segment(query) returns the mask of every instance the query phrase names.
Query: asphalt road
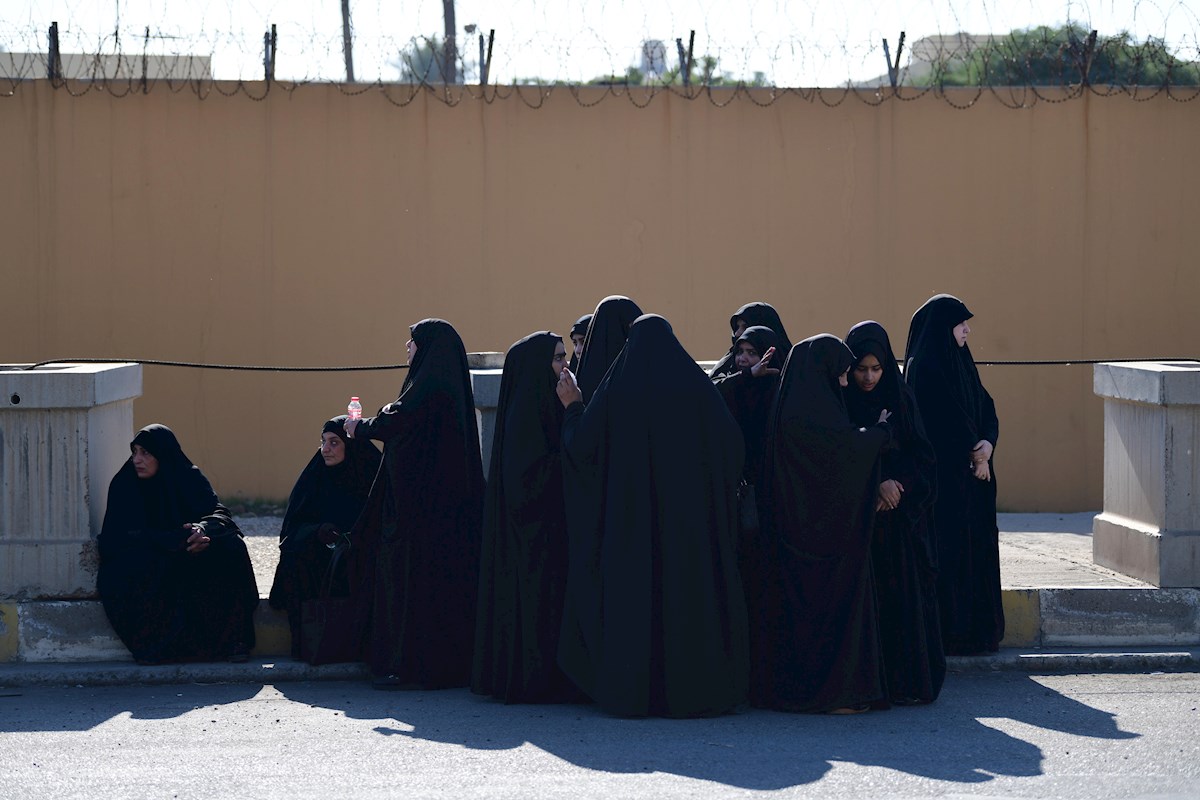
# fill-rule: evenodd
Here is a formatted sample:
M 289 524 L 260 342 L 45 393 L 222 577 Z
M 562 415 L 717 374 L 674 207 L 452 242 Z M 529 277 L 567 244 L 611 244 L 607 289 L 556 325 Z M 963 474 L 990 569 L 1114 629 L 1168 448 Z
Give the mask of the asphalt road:
M 461 691 L 380 693 L 358 683 L 147 686 L 1 690 L 0 695 L 0 798 L 231 797 L 275 798 L 384 797 L 652 798 L 749 796 L 764 793 L 786 797 L 1028 797 L 1033 798 L 1200 797 L 1200 674 L 1034 676 L 1005 673 L 952 675 L 937 705 L 844 717 L 814 716 L 752 711 L 710 720 L 628 720 L 609 718 L 590 706 L 504 706 Z

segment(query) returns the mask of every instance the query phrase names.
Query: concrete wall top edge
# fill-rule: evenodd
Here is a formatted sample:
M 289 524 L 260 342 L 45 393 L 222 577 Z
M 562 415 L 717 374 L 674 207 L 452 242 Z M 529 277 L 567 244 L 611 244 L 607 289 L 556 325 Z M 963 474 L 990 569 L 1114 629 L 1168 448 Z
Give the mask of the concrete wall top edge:
M 1102 398 L 1159 405 L 1200 405 L 1200 362 L 1111 362 L 1094 365 L 1093 386 L 1095 394 Z
M 142 366 L 135 363 L 66 365 L 28 370 L 8 367 L 0 370 L 0 410 L 11 410 L 85 408 L 136 398 L 142 394 Z

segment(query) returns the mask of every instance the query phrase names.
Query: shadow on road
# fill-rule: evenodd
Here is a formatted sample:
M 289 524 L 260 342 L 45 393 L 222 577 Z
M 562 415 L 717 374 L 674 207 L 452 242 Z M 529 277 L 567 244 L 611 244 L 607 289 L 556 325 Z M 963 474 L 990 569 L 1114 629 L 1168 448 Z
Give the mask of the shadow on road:
M 334 707 L 401 745 L 409 738 L 479 750 L 513 749 L 528 743 L 579 767 L 611 773 L 669 773 L 747 789 L 778 789 L 815 782 L 827 773 L 835 761 L 878 766 L 932 779 L 964 783 L 983 783 L 997 776 L 1035 776 L 1042 773 L 1042 753 L 1038 746 L 997 729 L 990 720 L 1014 720 L 1033 726 L 1092 738 L 1127 739 L 1138 735 L 1120 730 L 1112 715 L 1050 690 L 1027 675 L 1000 674 L 953 677 L 937 704 L 845 717 L 789 714 L 754 710 L 707 720 L 619 719 L 606 716 L 593 706 L 508 706 L 461 691 L 380 693 L 365 686 L 344 684 L 339 701 L 331 705 L 329 687 L 312 684 L 280 684 L 275 687 L 292 700 L 320 707 Z
M 47 731 L 86 731 L 119 716 L 125 715 L 137 720 L 159 720 L 176 718 L 202 707 L 235 704 L 252 698 L 262 691 L 262 684 L 169 684 L 165 685 L 130 687 L 67 687 L 50 693 L 35 690 L 27 693 L 17 690 L 0 699 L 0 733 Z

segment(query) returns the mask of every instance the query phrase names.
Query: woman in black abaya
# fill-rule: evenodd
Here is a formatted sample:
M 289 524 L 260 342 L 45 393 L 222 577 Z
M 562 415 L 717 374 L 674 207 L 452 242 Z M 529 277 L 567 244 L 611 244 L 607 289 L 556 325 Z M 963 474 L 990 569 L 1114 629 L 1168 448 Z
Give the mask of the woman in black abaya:
M 841 340 L 826 333 L 795 344 L 784 369 L 768 433 L 768 451 L 763 474 L 766 558 L 774 557 L 773 629 L 768 654 L 766 705 L 783 710 L 814 712 L 857 712 L 885 698 L 870 554 L 880 451 L 891 438 L 884 411 L 870 428 L 860 428 L 849 419 L 841 391 L 855 357 Z
M 735 494 L 742 467 L 742 435 L 708 378 L 679 343 L 665 318 L 646 314 L 633 323 L 626 346 L 585 409 L 569 372 L 564 372 L 557 391 L 565 406 L 562 452 L 569 485 L 584 484 L 599 488 L 584 495 L 591 505 L 571 507 L 569 573 L 559 664 L 581 689 L 611 714 L 689 717 L 728 712 L 745 699 L 747 680 L 747 620 L 735 550 L 736 528 Z
M 1004 634 L 1004 617 L 1001 599 L 996 496 L 992 453 L 998 439 L 998 421 L 993 400 L 982 384 L 966 339 L 971 329 L 967 322 L 973 315 L 957 297 L 939 294 L 925 303 L 913 316 L 907 344 L 905 380 L 915 394 L 937 457 L 938 488 L 933 517 L 938 566 L 938 591 L 945 653 L 959 655 L 996 651 Z
M 105 611 L 114 629 L 139 663 L 228 659 L 244 662 L 255 641 L 253 614 L 259 600 L 254 575 L 241 533 L 203 474 L 185 455 L 171 429 L 156 423 L 140 430 L 131 443 L 131 456 L 111 482 L 106 513 L 99 539 L 100 562 L 98 588 Z
M 331 560 L 331 548 L 342 534 L 348 533 L 362 511 L 381 460 L 380 452 L 366 439 L 351 440 L 346 438 L 344 424 L 348 417 L 340 416 L 327 421 L 323 427 L 320 447 L 303 470 L 291 492 L 280 532 L 280 556 L 269 598 L 270 607 L 287 612 L 291 637 L 291 653 L 294 658 L 301 658 L 301 604 L 318 596 Z M 347 591 L 344 571 L 340 569 L 333 586 L 333 596 L 345 595 Z
M 891 412 L 892 442 L 884 449 L 877 493 L 872 558 L 878 602 L 880 639 L 882 643 L 888 699 L 903 704 L 932 702 L 939 694 L 946 673 L 937 608 L 936 555 L 929 518 L 936 493 L 936 459 L 911 390 L 903 381 L 886 331 L 877 322 L 865 321 L 851 328 L 846 340 L 856 359 L 845 394 L 850 421 L 860 427 L 872 426 L 885 409 Z
M 738 423 L 743 433 L 746 454 L 743 477 L 747 484 L 756 485 L 760 472 L 769 413 L 779 382 L 782 360 L 776 347 L 777 337 L 771 329 L 761 326 L 752 326 L 744 331 L 735 342 L 735 370 L 714 381 L 730 412 Z
M 624 296 L 610 296 L 601 301 L 596 308 L 589 326 L 583 354 L 575 374 L 585 403 L 589 401 L 611 365 L 624 347 L 631 325 L 643 313 L 635 302 Z
M 714 367 L 709 374 L 711 378 L 717 379 L 737 372 L 736 358 L 738 347 L 738 341 L 748 328 L 757 326 L 769 328 L 776 337 L 776 346 L 778 354 L 776 366 L 781 368 L 783 360 L 791 350 L 792 343 L 775 308 L 768 303 L 759 301 L 746 304 L 733 313 L 729 321 L 732 334 L 732 345 L 729 351 Z
M 557 334 L 539 331 L 513 344 L 506 356 L 497 409 L 497 422 L 485 500 L 478 617 L 477 616 L 472 691 L 493 696 L 506 702 L 558 702 L 576 698 L 577 692 L 556 664 L 567 563 L 566 513 L 560 451 L 563 410 L 554 390 L 566 361 L 564 344 Z
M 457 332 L 446 320 L 426 319 L 413 326 L 408 346 L 410 370 L 397 399 L 382 408 L 377 416 L 344 424 L 349 438 L 375 439 L 384 442 L 383 462 L 364 511 L 351 533 L 352 593 L 364 602 L 367 625 L 366 657 L 379 689 L 414 685 L 437 688 L 469 685 L 479 573 L 480 528 L 484 485 L 478 431 L 465 349 Z

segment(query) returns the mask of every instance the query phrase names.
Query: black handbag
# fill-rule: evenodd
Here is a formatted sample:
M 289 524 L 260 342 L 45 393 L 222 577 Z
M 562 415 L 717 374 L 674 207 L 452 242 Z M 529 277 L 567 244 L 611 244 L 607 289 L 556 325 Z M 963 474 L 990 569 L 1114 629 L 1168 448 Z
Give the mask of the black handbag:
M 342 561 L 344 553 L 349 547 L 348 542 L 344 542 L 335 547 L 318 597 L 303 602 L 301 606 L 301 658 L 310 664 L 317 665 L 358 661 L 361 656 L 361 633 L 355 602 L 352 597 L 331 597 L 330 593 L 339 565 Z
M 737 495 L 738 505 L 737 509 L 739 529 L 742 533 L 758 531 L 760 523 L 754 485 L 743 480 L 739 486 Z

